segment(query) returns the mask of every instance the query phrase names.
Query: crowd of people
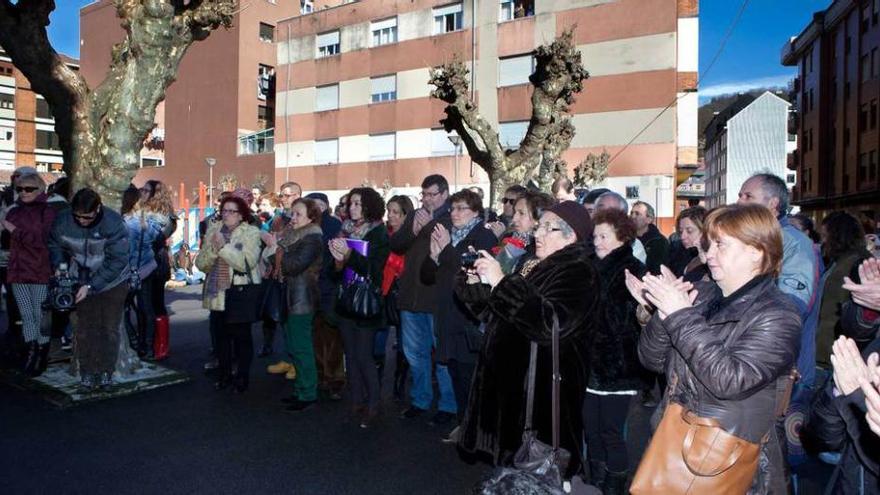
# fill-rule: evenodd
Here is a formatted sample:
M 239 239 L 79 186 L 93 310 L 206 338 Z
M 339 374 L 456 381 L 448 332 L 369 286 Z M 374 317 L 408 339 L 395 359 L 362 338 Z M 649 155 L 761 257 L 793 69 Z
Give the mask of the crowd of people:
M 195 265 L 205 276 L 203 291 L 213 358 L 204 366 L 214 377 L 216 390 L 248 391 L 255 351 L 251 325 L 262 326 L 260 357 L 282 356 L 265 370 L 291 382 L 289 395 L 281 398 L 288 412 L 307 411 L 323 400 L 348 399 L 350 421 L 369 429 L 391 413 L 382 407 L 382 388 L 392 388 L 403 422 L 421 419 L 443 428 L 443 441 L 502 466 L 513 465 L 527 424 L 540 441 L 550 444 L 557 413 L 559 445 L 571 455 L 563 476 L 581 476 L 607 494 L 625 493 L 630 479 L 634 493 L 672 493 L 682 478 L 659 459 L 683 454 L 682 444 L 673 442 L 676 421 L 697 424 L 720 440 L 708 447 L 713 458 L 736 459 L 730 468 L 692 482 L 713 494 L 717 476 L 725 476 L 732 493 L 786 493 L 792 484 L 788 448 L 793 440 L 838 464 L 828 487 L 832 493 L 880 493 L 880 364 L 880 245 L 874 220 L 841 211 L 824 216 L 817 229 L 807 215 L 790 215 L 788 189 L 780 177 L 759 173 L 743 183 L 737 203 L 708 210 L 696 205 L 681 211 L 668 238 L 658 228 L 655 206 L 600 188 L 578 195 L 569 179 L 559 178 L 548 193 L 515 185 L 505 190 L 498 213 L 487 207 L 480 188 L 452 191 L 443 175 L 430 175 L 423 180 L 419 199 L 396 195 L 386 200 L 373 187 L 354 187 L 334 208 L 324 193 L 307 194 L 294 181 L 282 184 L 277 193 L 240 189 L 219 195 L 215 213 L 202 221 Z M 105 207 L 94 190 L 56 191 L 51 197 L 36 171 L 18 169 L 2 217 L 8 314 L 13 325 L 20 321 L 18 367 L 34 377 L 45 369 L 49 337 L 73 330 L 84 387 L 111 385 L 121 314 L 131 305 L 138 317 L 133 345 L 142 359 L 154 359 L 155 328 L 167 315 L 163 290 L 171 270 L 167 241 L 177 225 L 168 189 L 157 180 L 126 192 L 121 214 Z M 639 466 L 630 465 L 625 436 L 632 407 L 654 408 L 654 434 Z M 42 322 L 49 287 L 64 269 L 77 281 L 72 325 L 54 323 L 67 314 L 53 309 L 51 331 Z M 792 440 L 781 427 L 796 403 L 807 413 L 798 438 Z M 550 407 L 553 380 L 562 380 L 558 404 Z M 384 365 L 394 362 L 393 380 L 386 380 Z M 283 353 L 275 350 L 278 333 L 283 335 Z

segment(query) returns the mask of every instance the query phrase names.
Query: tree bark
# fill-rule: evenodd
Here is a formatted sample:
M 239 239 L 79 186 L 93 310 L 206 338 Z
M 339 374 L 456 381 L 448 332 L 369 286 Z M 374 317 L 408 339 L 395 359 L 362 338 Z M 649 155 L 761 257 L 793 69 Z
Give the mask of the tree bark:
M 458 58 L 432 71 L 429 83 L 436 86 L 431 95 L 447 103 L 446 118 L 440 121 L 448 133 L 454 129 L 461 138 L 473 161 L 483 168 L 490 178 L 491 187 L 490 200 L 493 205 L 509 185 L 534 181 L 543 189 L 549 187 L 555 173 L 567 167 L 560 155 L 570 146 L 575 130 L 567 113 L 576 93 L 582 90 L 584 80 L 590 77 L 581 62 L 581 56 L 573 43 L 573 31 L 568 30 L 550 44 L 538 47 L 535 52 L 536 69 L 530 78 L 533 88 L 531 99 L 532 114 L 527 132 L 518 149 L 512 151 L 503 149 L 496 130 L 479 113 L 469 94 L 468 70 Z

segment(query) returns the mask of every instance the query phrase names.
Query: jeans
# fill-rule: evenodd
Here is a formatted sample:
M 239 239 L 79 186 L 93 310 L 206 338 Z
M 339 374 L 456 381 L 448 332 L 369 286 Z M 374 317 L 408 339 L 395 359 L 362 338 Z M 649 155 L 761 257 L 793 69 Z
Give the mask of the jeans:
M 153 344 L 155 333 L 155 325 L 156 315 L 153 304 L 152 297 L 155 284 L 160 283 L 165 284 L 157 280 L 154 272 L 141 281 L 141 286 L 136 295 L 137 305 L 138 339 L 138 347 L 141 352 L 147 352 L 153 348 Z
M 600 395 L 587 392 L 584 397 L 582 413 L 589 458 L 591 462 L 605 462 L 609 471 L 619 473 L 628 470 L 628 456 L 625 435 L 625 427 L 628 415 L 629 407 L 632 396 L 626 395 Z
M 432 373 L 432 350 L 435 345 L 435 336 L 433 330 L 433 315 L 430 313 L 401 311 L 402 341 L 404 353 L 409 364 L 412 378 L 411 397 L 411 405 L 421 409 L 429 409 L 433 400 Z M 451 379 L 447 367 L 441 364 L 436 365 L 436 374 L 439 391 L 438 410 L 454 414 L 458 412 Z

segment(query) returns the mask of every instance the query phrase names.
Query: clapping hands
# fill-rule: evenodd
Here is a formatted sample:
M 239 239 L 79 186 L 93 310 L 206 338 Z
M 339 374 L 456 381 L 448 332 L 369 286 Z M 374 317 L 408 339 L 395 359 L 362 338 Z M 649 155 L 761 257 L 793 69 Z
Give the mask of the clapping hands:
M 844 277 L 844 283 L 842 287 L 850 292 L 854 302 L 859 305 L 876 311 L 880 311 L 880 259 L 874 258 L 869 258 L 860 264 L 858 270 L 860 283 L 855 283 L 848 277 Z
M 665 266 L 661 266 L 661 274 L 658 276 L 647 274 L 640 280 L 627 270 L 626 275 L 626 285 L 633 298 L 642 306 L 652 306 L 657 308 L 661 319 L 665 319 L 667 315 L 688 307 L 692 307 L 698 294 L 690 282 L 685 282 L 682 278 L 678 278 Z
M 349 255 L 351 250 L 348 246 L 346 240 L 342 238 L 337 238 L 329 241 L 328 246 L 331 254 L 335 261 L 340 263 L 344 262 Z
M 449 231 L 442 225 L 438 223 L 435 226 L 432 232 L 430 242 L 430 257 L 436 262 L 438 262 L 439 256 L 445 247 L 451 243 L 451 237 Z

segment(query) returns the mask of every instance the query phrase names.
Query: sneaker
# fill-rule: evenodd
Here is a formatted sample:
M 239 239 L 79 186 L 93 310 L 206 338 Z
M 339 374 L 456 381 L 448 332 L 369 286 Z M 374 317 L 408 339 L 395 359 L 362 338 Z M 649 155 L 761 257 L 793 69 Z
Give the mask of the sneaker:
M 420 416 L 426 412 L 427 410 L 419 408 L 415 406 L 411 406 L 403 411 L 400 415 L 400 419 L 412 419 Z
M 441 440 L 442 443 L 447 444 L 452 444 L 457 443 L 461 435 L 461 431 L 460 426 L 456 426 L 448 435 Z
M 108 372 L 104 372 L 100 374 L 99 384 L 102 389 L 107 389 L 112 387 L 113 383 L 112 377 L 112 373 Z
M 298 399 L 285 408 L 287 412 L 301 412 L 307 410 L 311 408 L 316 404 L 316 400 L 307 401 L 303 401 Z
M 271 365 L 267 366 L 267 372 L 271 374 L 285 374 L 293 368 L 292 364 L 285 361 L 279 361 L 278 363 Z
M 446 425 L 452 422 L 456 418 L 456 414 L 451 413 L 443 411 L 439 411 L 429 420 L 428 424 L 431 426 L 441 426 Z
M 285 377 L 288 380 L 295 380 L 297 377 L 297 372 L 296 368 L 292 365 L 291 364 L 291 369 L 286 372 Z
M 64 336 L 62 336 L 61 339 L 61 350 L 69 352 L 72 351 L 72 340 Z

